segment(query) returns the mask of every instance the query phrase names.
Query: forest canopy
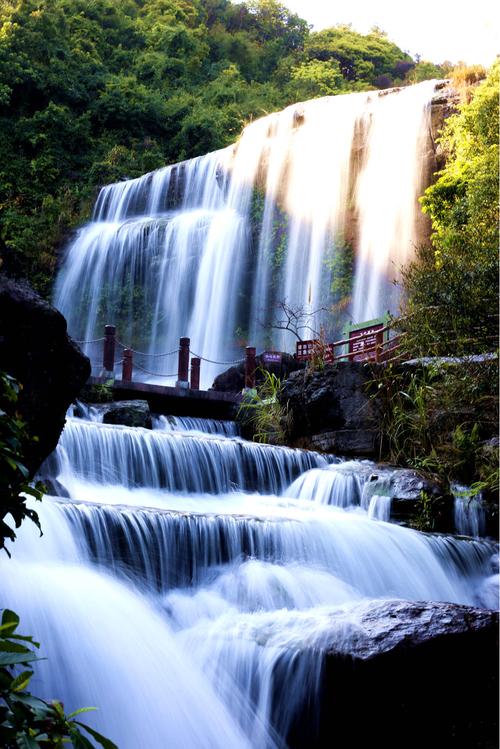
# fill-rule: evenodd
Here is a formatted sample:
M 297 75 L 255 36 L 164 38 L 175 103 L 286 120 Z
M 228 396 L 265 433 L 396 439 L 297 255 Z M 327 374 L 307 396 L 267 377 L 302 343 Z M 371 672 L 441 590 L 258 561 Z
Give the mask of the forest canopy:
M 225 0 L 69 0 L 5 0 L 0 6 L 0 248 L 4 269 L 15 275 L 27 275 L 38 290 L 48 295 L 57 259 L 57 252 L 70 230 L 88 217 L 99 186 L 225 146 L 236 138 L 246 122 L 299 100 L 345 92 L 388 87 L 438 75 L 441 69 L 429 63 L 427 69 L 399 48 L 378 28 L 363 36 L 347 25 L 312 33 L 308 23 L 275 0 L 250 0 L 236 4 Z

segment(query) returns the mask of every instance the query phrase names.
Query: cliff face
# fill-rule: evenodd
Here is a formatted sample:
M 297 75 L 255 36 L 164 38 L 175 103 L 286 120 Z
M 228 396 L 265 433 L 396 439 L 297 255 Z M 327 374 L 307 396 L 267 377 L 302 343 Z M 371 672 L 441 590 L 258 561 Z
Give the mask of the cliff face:
M 64 425 L 66 412 L 90 374 L 90 362 L 68 336 L 64 317 L 27 286 L 0 275 L 0 318 L 2 322 L 0 333 L 0 368 L 18 380 L 22 386 L 17 406 L 20 415 L 27 422 L 29 434 L 39 440 L 27 445 L 26 462 L 32 474 L 40 464 L 55 448 Z

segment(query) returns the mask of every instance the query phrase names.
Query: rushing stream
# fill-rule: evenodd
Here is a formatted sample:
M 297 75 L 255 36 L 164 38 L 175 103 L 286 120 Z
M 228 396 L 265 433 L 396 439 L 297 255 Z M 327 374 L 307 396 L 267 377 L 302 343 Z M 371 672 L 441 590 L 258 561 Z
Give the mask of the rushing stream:
M 40 539 L 34 528 L 23 526 L 11 560 L 1 560 L 10 573 L 2 576 L 2 595 L 21 616 L 23 631 L 35 633 L 49 661 L 38 664 L 33 690 L 45 696 L 62 698 L 68 710 L 84 705 L 98 705 L 99 711 L 88 718 L 123 749 L 222 749 L 282 747 L 293 715 L 303 701 L 313 701 L 321 681 L 321 648 L 327 643 L 346 653 L 359 633 L 359 610 L 375 599 L 392 598 L 457 602 L 495 607 L 495 591 L 489 566 L 495 545 L 486 540 L 427 535 L 383 521 L 385 507 L 366 492 L 367 462 L 327 460 L 320 454 L 244 442 L 231 423 L 158 417 L 153 430 L 105 425 L 93 409 L 85 419 L 70 417 L 54 455 L 46 463 L 41 472 L 63 496 L 45 498 L 40 513 L 45 536 Z

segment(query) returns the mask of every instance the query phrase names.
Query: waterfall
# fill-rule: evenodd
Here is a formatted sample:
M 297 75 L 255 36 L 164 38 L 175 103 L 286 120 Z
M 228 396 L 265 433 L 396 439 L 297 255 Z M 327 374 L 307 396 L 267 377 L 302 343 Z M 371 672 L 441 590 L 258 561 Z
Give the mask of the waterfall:
M 349 316 L 359 322 L 398 308 L 391 282 L 423 233 L 416 200 L 424 188 L 430 142 L 429 116 L 435 80 L 395 91 L 361 93 L 322 98 L 292 106 L 248 124 L 236 144 L 225 149 L 147 174 L 140 178 L 102 187 L 91 223 L 82 227 L 68 249 L 56 283 L 55 303 L 68 320 L 69 331 L 76 339 L 88 341 L 84 348 L 97 366 L 97 342 L 105 323 L 117 324 L 119 340 L 136 350 L 134 378 L 176 380 L 175 352 L 180 336 L 190 336 L 192 352 L 205 358 L 201 372 L 203 386 L 210 385 L 215 375 L 242 356 L 241 346 L 248 342 L 261 348 L 271 345 L 283 350 L 293 348 L 292 335 L 270 328 L 280 300 L 313 316 L 308 320 L 313 330 L 324 324 L 327 335 L 340 337 L 347 313 L 331 315 L 324 310 L 335 304 L 347 310 L 346 294 L 353 290 Z M 356 259 L 353 279 L 351 273 L 353 251 Z
M 229 437 L 236 437 L 239 433 L 238 425 L 233 421 L 202 418 L 161 415 L 153 418 L 153 428 L 165 431 L 179 431 L 184 432 L 195 431 L 204 433 Z
M 496 546 L 490 540 L 428 535 L 383 521 L 386 497 L 371 497 L 367 489 L 373 466 L 367 461 L 329 462 L 317 453 L 249 443 L 234 435 L 234 424 L 156 416 L 154 430 L 106 425 L 89 409 L 85 419 L 69 417 L 57 449 L 40 473 L 68 495 L 44 498 L 40 511 L 44 536 L 25 523 L 13 548 L 14 560 L 0 560 L 8 574 L 0 575 L 0 589 L 7 603 L 19 612 L 23 629 L 40 639 L 49 662 L 37 666 L 36 691 L 47 698 L 61 697 L 68 710 L 93 703 L 101 708 L 87 720 L 125 749 L 156 747 L 286 749 L 286 738 L 297 715 L 308 709 L 307 735 L 314 735 L 315 700 L 320 694 L 324 650 L 349 654 L 362 633 L 360 616 L 388 597 L 412 601 L 435 600 L 495 607 L 497 601 Z M 133 205 L 130 192 L 122 194 L 121 204 Z
M 47 475 L 47 470 L 69 490 L 74 480 L 82 479 L 95 484 L 119 484 L 129 487 L 141 486 L 172 491 L 220 494 L 235 489 L 279 493 L 304 471 L 315 466 L 327 466 L 327 460 L 320 454 L 297 449 L 263 446 L 236 438 L 227 439 L 221 435 L 205 433 L 138 429 L 68 418 L 67 422 L 55 454 L 49 460 L 49 468 L 42 467 L 41 476 Z
M 451 487 L 454 497 L 454 519 L 456 532 L 463 535 L 468 535 L 478 537 L 485 535 L 486 523 L 486 507 L 480 493 L 474 496 L 469 488 L 455 483 Z

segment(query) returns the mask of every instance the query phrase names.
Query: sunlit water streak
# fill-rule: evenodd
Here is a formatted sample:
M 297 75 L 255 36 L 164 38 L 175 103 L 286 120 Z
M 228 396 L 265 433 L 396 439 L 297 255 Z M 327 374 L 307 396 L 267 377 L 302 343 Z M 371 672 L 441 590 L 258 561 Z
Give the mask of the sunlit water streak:
M 268 328 L 279 300 L 311 312 L 332 302 L 331 289 L 348 244 L 356 251 L 353 306 L 349 313 L 355 321 L 366 320 L 398 306 L 391 282 L 413 252 L 419 225 L 417 197 L 421 194 L 430 145 L 429 114 L 435 80 L 392 92 L 373 92 L 321 98 L 286 108 L 249 124 L 235 145 L 140 177 L 101 188 L 92 221 L 81 229 L 68 249 L 56 283 L 54 302 L 67 318 L 71 335 L 85 342 L 101 337 L 103 323 L 118 323 L 119 339 L 148 355 L 136 357 L 135 379 L 155 379 L 156 374 L 175 381 L 176 357 L 152 357 L 176 349 L 180 336 L 190 336 L 194 353 L 221 363 L 242 358 L 241 339 L 246 337 L 259 348 L 269 345 L 292 349 L 294 336 Z M 225 366 L 202 361 L 202 385 L 206 388 Z M 325 316 L 319 312 L 311 327 L 318 329 Z

